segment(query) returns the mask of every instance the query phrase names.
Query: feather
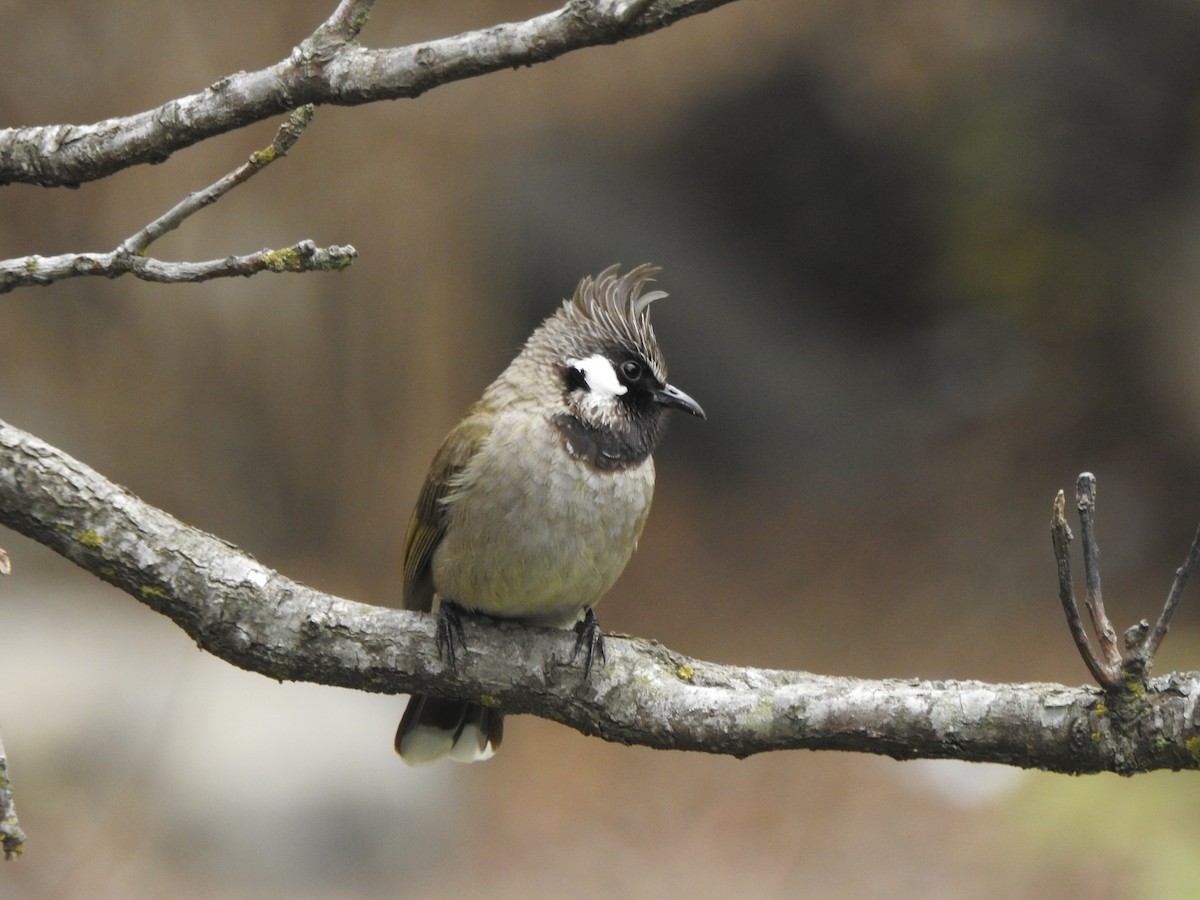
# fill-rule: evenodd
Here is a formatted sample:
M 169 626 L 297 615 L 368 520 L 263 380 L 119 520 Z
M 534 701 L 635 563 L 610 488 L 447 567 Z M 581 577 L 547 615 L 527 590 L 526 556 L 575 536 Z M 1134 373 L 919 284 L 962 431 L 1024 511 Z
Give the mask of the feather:
M 444 535 L 448 522 L 448 509 L 459 475 L 486 440 L 491 431 L 494 413 L 477 403 L 462 422 L 448 434 L 435 457 L 412 514 L 406 534 L 404 556 L 403 606 L 407 609 L 430 612 L 433 608 L 432 558 Z
M 657 290 L 642 295 L 642 291 L 662 269 L 649 263 L 636 266 L 624 275 L 618 275 L 619 263 L 609 266 L 597 275 L 584 277 L 579 283 L 571 300 L 565 301 L 561 310 L 546 325 L 561 317 L 571 339 L 577 342 L 589 340 L 608 345 L 614 345 L 644 359 L 661 382 L 667 382 L 666 364 L 649 320 L 649 304 L 668 295 L 665 291 Z

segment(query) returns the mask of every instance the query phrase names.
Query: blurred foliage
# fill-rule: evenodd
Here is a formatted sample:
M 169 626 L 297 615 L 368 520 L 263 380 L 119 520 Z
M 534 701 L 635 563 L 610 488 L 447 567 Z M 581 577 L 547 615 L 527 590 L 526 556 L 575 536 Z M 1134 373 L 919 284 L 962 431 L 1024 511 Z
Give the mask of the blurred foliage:
M 1011 849 L 1030 866 L 1047 871 L 1076 872 L 1080 860 L 1088 860 L 1088 871 L 1081 876 L 1071 876 L 1060 882 L 1060 887 L 1076 895 L 1155 898 L 1159 900 L 1185 900 L 1195 895 L 1195 886 L 1200 875 L 1200 860 L 1195 852 L 1195 838 L 1200 829 L 1200 817 L 1193 803 L 1180 802 L 1180 776 L 1172 773 L 1153 773 L 1138 777 L 1136 786 L 1113 775 L 1085 781 L 1040 775 L 1030 779 L 1004 813 L 1018 839 Z

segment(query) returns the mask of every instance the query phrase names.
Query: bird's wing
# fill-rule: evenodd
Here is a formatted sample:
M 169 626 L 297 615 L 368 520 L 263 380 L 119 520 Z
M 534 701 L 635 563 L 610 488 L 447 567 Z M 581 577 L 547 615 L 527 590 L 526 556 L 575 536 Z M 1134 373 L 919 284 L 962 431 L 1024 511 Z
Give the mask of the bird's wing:
M 490 434 L 494 415 L 476 406 L 447 436 L 433 461 L 410 520 L 405 539 L 404 560 L 403 605 L 407 609 L 431 612 L 434 590 L 432 575 L 432 557 L 446 530 L 450 514 L 445 499 L 457 488 L 456 479 Z

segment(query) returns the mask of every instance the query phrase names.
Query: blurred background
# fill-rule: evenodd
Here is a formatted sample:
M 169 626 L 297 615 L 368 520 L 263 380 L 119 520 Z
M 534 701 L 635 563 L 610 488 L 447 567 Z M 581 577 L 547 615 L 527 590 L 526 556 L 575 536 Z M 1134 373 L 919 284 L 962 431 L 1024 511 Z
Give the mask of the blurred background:
M 1118 629 L 1155 614 L 1200 517 L 1200 6 L 1191 2 L 760 2 L 735 4 L 645 38 L 440 88 L 414 101 L 322 110 L 292 154 L 154 247 L 162 259 L 208 259 L 302 240 L 354 244 L 361 257 L 347 272 L 164 286 L 86 279 L 0 296 L 0 417 L 61 447 L 151 502 L 321 589 L 370 604 L 398 603 L 401 533 L 440 438 L 581 276 L 614 262 L 662 264 L 656 324 L 675 382 L 705 405 L 709 421 L 676 420 L 658 455 L 659 494 L 639 552 L 600 610 L 601 623 L 712 661 L 850 675 L 1087 682 L 1061 617 L 1047 527 L 1053 495 L 1086 469 L 1097 473 L 1106 598 Z M 510 721 L 504 752 L 485 766 L 406 769 L 390 749 L 403 698 L 273 682 L 203 655 L 177 627 L 29 541 L 0 529 L 15 574 L 0 581 L 0 718 L 29 847 L 20 862 L 0 865 L 2 897 L 433 897 L 437 896 L 1192 897 L 1200 874 L 1200 811 L 1195 774 L 1072 778 L 955 763 L 908 763 L 844 754 L 787 753 L 738 760 L 612 746 L 524 716 Z M 139 111 L 281 58 L 332 10 L 333 0 L 210 3 L 0 2 L 0 125 L 88 122 Z M 273 120 L 77 189 L 0 188 L 0 257 L 108 249 L 272 140 Z M 550 2 L 380 3 L 362 36 L 366 46 L 394 46 L 542 13 Z M 1200 668 L 1200 600 L 1189 591 L 1156 670 Z

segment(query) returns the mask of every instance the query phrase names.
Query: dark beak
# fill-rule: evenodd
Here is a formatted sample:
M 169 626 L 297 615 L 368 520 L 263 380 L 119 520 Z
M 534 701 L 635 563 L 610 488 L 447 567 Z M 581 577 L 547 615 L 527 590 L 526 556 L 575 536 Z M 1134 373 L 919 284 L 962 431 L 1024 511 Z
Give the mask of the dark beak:
M 655 400 L 662 406 L 684 411 L 706 420 L 706 415 L 698 403 L 688 395 L 674 386 L 668 384 L 655 393 Z

